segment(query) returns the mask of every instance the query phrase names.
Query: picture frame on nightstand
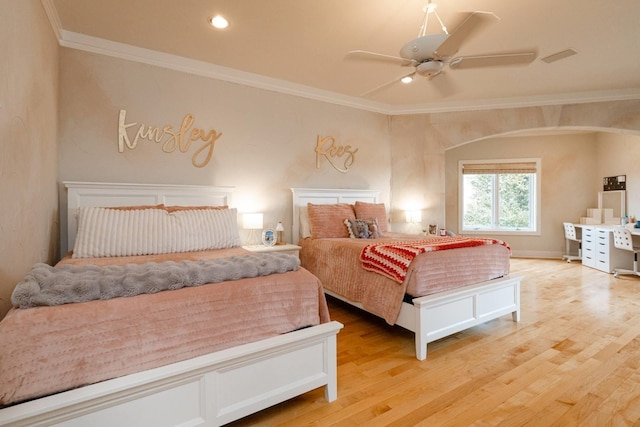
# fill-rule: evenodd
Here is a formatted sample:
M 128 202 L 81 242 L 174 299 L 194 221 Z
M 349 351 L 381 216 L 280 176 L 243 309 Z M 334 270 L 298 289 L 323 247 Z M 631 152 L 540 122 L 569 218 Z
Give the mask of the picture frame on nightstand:
M 262 235 L 262 241 L 263 245 L 268 246 L 273 246 L 276 244 L 277 240 L 276 233 L 274 229 L 270 228 L 267 228 L 263 230 Z

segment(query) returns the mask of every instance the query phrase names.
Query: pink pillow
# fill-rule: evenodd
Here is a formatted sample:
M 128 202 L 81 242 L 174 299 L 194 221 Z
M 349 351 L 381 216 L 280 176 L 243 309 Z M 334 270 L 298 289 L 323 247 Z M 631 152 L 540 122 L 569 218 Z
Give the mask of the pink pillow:
M 361 219 L 366 219 L 373 218 L 377 219 L 379 231 L 383 233 L 388 231 L 388 225 L 385 206 L 384 203 L 370 203 L 355 201 L 355 212 L 356 218 Z
M 308 203 L 308 213 L 311 236 L 313 238 L 336 238 L 349 237 L 348 229 L 344 223 L 345 219 L 356 219 L 352 204 L 316 204 Z

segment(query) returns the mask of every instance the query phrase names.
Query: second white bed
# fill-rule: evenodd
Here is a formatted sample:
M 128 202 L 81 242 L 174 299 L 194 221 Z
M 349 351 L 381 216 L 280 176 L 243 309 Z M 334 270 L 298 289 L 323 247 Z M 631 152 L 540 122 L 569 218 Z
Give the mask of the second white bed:
M 398 313 L 393 320 L 394 323 L 415 333 L 415 345 L 416 357 L 423 361 L 427 355 L 427 343 L 511 313 L 513 321 L 520 321 L 520 286 L 521 276 L 506 274 L 491 280 L 472 281 L 460 284 L 456 288 L 424 296 L 413 297 L 409 302 L 402 302 Z M 293 230 L 294 242 L 300 241 L 301 216 L 308 204 L 352 204 L 359 202 L 378 204 L 378 192 L 371 190 L 293 188 Z M 367 284 L 360 283 L 354 284 L 340 283 L 336 286 L 324 280 L 321 267 L 311 268 L 307 266 L 310 271 L 319 276 L 327 294 L 389 320 L 389 317 L 370 309 L 365 300 L 343 291 L 345 286 L 359 286 L 366 288 Z M 351 273 L 347 271 L 342 275 L 346 278 Z M 301 253 L 304 267 L 305 254 Z M 373 281 L 378 281 L 377 277 L 371 276 Z M 464 263 L 465 259 L 461 258 L 459 263 Z

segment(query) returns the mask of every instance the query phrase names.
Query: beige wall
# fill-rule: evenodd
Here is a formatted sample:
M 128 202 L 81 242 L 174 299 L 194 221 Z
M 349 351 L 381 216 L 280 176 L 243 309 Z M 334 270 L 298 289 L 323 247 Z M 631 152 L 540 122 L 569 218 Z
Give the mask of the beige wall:
M 567 221 L 577 222 L 581 216 L 585 216 L 587 207 L 597 207 L 597 193 L 594 189 L 595 174 L 591 171 L 597 170 L 597 138 L 595 133 L 580 133 L 543 136 L 499 137 L 490 138 L 448 150 L 446 154 L 446 187 L 447 227 L 458 232 L 459 188 L 459 161 L 475 159 L 496 159 L 537 158 L 541 159 L 541 218 L 539 235 L 529 236 L 504 235 L 500 237 L 507 241 L 513 249 L 514 256 L 548 257 L 561 257 L 565 243 L 562 222 Z
M 597 160 L 597 172 L 596 176 L 598 179 L 594 189 L 596 192 L 602 190 L 602 185 L 601 178 L 611 176 L 626 175 L 626 184 L 627 214 L 640 220 L 640 136 L 627 134 L 615 133 L 599 133 L 597 139 L 596 152 Z
M 392 118 L 392 161 L 391 165 L 392 175 L 391 191 L 392 197 L 391 205 L 394 219 L 398 222 L 403 221 L 402 215 L 405 210 L 422 210 L 423 230 L 430 224 L 438 224 L 444 227 L 445 220 L 444 199 L 445 191 L 444 168 L 444 161 L 445 147 L 440 138 L 434 138 L 430 130 L 430 115 L 420 115 L 418 116 L 400 116 Z M 398 226 L 395 228 L 400 231 L 407 231 Z
M 379 189 L 384 203 L 389 203 L 390 161 L 388 120 L 385 115 L 358 110 L 243 86 L 152 66 L 69 49 L 61 49 L 60 104 L 60 180 L 192 184 L 235 186 L 234 203 L 240 211 L 259 211 L 264 213 L 265 227 L 283 220 L 286 240 L 291 238 L 291 187 L 330 187 Z M 191 164 L 195 145 L 186 153 L 164 153 L 160 144 L 143 140 L 132 150 L 118 153 L 118 117 L 120 109 L 127 110 L 126 123 L 139 123 L 128 131 L 132 139 L 141 124 L 178 129 L 187 112 L 195 117 L 194 126 L 222 133 L 216 143 L 212 159 L 206 167 L 196 168 Z M 347 173 L 340 172 L 323 157 L 317 169 L 315 151 L 318 135 L 334 137 L 336 145 L 357 148 L 353 164 Z M 347 155 L 331 158 L 337 166 L 343 168 Z
M 1 140 L 0 171 L 0 258 L 0 319 L 10 308 L 10 295 L 17 282 L 26 274 L 35 262 L 52 262 L 57 256 L 57 197 L 56 182 L 58 162 L 57 137 L 57 123 L 58 51 L 57 42 L 39 0 L 0 0 L 0 55 L 2 59 L 0 67 L 0 136 Z
M 423 203 L 423 225 L 432 221 L 457 231 L 457 181 L 449 181 L 456 176 L 451 174 L 448 166 L 445 174 L 445 158 L 449 150 L 469 144 L 468 149 L 485 158 L 486 153 L 472 147 L 480 141 L 495 137 L 543 131 L 570 131 L 611 132 L 627 138 L 617 146 L 625 145 L 625 153 L 633 152 L 633 146 L 637 145 L 640 134 L 640 100 L 623 101 L 476 111 L 440 113 L 406 116 L 395 116 L 391 118 L 392 149 L 391 180 L 391 209 L 401 209 L 407 199 L 415 199 Z M 509 238 L 515 254 L 534 256 L 560 256 L 560 238 L 552 234 L 537 239 Z M 602 176 L 623 174 L 619 172 L 601 175 L 605 170 L 586 169 L 575 165 L 571 159 L 567 159 L 566 169 L 561 175 L 570 175 L 572 183 L 586 182 L 597 205 L 597 191 L 601 185 Z M 543 193 L 543 227 L 551 233 L 556 219 L 547 220 L 545 214 L 548 210 L 573 211 L 577 208 L 572 201 L 553 192 L 554 187 L 550 187 L 549 193 Z M 498 139 L 494 153 L 503 156 L 502 149 L 507 147 L 508 140 Z M 563 155 L 564 149 L 551 144 L 549 154 L 558 149 L 557 156 Z M 614 159 L 608 162 L 603 161 L 601 165 L 614 165 L 618 162 Z M 548 178 L 544 174 L 542 178 L 545 183 Z M 601 157 L 602 148 L 596 153 Z M 614 166 L 608 170 L 618 170 Z

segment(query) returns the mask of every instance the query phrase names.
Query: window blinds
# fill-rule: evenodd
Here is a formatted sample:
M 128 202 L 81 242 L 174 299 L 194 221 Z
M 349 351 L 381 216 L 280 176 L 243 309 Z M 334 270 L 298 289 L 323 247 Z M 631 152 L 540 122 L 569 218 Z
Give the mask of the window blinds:
M 462 174 L 485 174 L 508 173 L 537 173 L 537 163 L 534 161 L 523 161 L 521 162 L 511 162 L 471 163 L 463 163 L 462 168 Z

